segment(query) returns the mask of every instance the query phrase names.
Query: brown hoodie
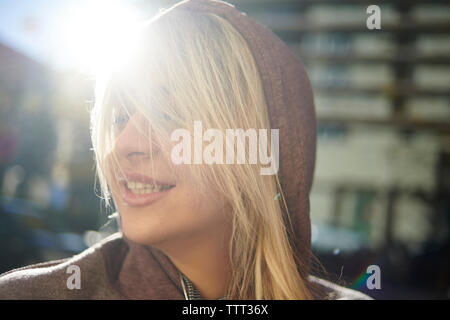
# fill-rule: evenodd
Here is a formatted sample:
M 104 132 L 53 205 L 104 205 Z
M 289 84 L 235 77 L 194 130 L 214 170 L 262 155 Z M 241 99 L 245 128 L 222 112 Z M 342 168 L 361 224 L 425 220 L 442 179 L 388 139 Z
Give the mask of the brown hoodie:
M 228 20 L 242 35 L 247 42 L 252 52 L 261 76 L 270 118 L 271 128 L 278 128 L 280 136 L 280 162 L 279 175 L 294 230 L 290 236 L 297 252 L 306 265 L 301 271 L 302 275 L 309 278 L 312 284 L 319 288 L 322 293 L 318 298 L 351 299 L 367 299 L 368 297 L 358 292 L 338 286 L 327 281 L 309 276 L 310 242 L 309 194 L 311 187 L 315 160 L 316 124 L 311 86 L 303 65 L 289 50 L 285 44 L 270 31 L 255 22 L 229 4 L 221 1 L 201 0 L 186 0 L 169 9 L 165 14 L 170 14 L 174 11 L 185 10 L 214 13 Z M 117 233 L 79 254 L 71 258 L 34 265 L 10 271 L 0 276 L 0 298 L 5 299 L 184 299 L 180 278 L 177 269 L 165 255 L 155 248 L 134 243 L 125 238 L 121 233 Z M 73 265 L 79 266 L 82 288 L 69 290 L 66 282 L 71 275 L 69 267 Z

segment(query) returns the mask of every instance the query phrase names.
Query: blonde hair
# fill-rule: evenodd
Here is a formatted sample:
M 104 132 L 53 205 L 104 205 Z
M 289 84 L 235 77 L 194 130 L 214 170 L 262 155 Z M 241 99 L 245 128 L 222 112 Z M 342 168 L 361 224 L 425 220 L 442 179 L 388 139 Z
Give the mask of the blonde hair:
M 186 128 L 192 131 L 194 120 L 201 120 L 205 128 L 218 128 L 224 132 L 226 128 L 259 129 L 270 128 L 264 93 L 258 69 L 246 42 L 236 29 L 226 20 L 214 14 L 206 13 L 173 11 L 156 17 L 145 29 L 144 47 L 123 73 L 112 74 L 107 86 L 99 89 L 92 115 L 92 141 L 96 156 L 97 172 L 103 193 L 108 205 L 111 197 L 108 185 L 108 164 L 105 157 L 112 150 L 114 137 L 110 129 L 115 110 L 114 105 L 131 106 L 145 116 L 151 128 L 147 133 L 150 140 L 153 133 L 160 137 L 169 137 L 173 128 Z M 307 280 L 301 276 L 305 263 L 294 251 L 288 235 L 292 230 L 278 175 L 262 176 L 256 164 L 192 166 L 192 179 L 196 180 L 204 193 L 212 186 L 225 197 L 231 208 L 232 230 L 229 248 L 229 254 L 232 274 L 227 297 L 233 299 L 312 299 Z M 278 200 L 274 198 L 279 192 L 281 196 Z

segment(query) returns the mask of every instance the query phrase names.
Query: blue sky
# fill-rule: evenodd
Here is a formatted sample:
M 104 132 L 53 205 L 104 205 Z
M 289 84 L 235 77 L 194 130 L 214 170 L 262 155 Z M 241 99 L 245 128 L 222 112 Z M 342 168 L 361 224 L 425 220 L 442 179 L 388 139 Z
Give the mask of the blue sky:
M 0 0 L 0 42 L 40 62 L 49 63 L 49 58 L 50 52 L 56 38 L 57 23 L 60 18 L 64 8 L 73 1 L 69 0 Z

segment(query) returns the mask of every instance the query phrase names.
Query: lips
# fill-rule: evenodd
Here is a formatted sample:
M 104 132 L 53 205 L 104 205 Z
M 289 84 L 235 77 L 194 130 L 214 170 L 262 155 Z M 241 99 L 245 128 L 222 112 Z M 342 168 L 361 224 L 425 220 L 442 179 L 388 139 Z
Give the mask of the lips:
M 138 173 L 127 173 L 122 177 L 118 178 L 123 190 L 122 195 L 123 202 L 127 205 L 133 207 L 137 207 L 148 206 L 166 196 L 176 185 L 169 182 L 160 181 Z

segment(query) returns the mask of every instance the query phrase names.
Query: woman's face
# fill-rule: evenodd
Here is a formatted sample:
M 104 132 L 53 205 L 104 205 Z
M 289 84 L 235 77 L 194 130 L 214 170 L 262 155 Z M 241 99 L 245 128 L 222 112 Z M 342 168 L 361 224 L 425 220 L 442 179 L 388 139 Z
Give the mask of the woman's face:
M 109 166 L 112 170 L 108 178 L 114 200 L 121 217 L 122 231 L 127 238 L 135 242 L 148 245 L 164 245 L 178 240 L 182 242 L 188 239 L 199 238 L 203 236 L 224 234 L 227 224 L 227 217 L 224 199 L 210 188 L 208 193 L 202 193 L 189 176 L 189 167 L 182 165 L 175 165 L 171 163 L 171 158 L 164 155 L 170 154 L 171 142 L 167 137 L 156 137 L 153 132 L 153 156 L 150 155 L 150 143 L 142 132 L 148 132 L 147 121 L 141 113 L 135 112 L 127 122 L 122 124 L 115 136 L 115 142 L 113 153 L 122 170 L 118 170 L 116 166 Z M 110 153 L 107 160 L 111 163 L 112 158 Z M 166 141 L 163 148 L 161 141 Z M 152 167 L 154 174 L 152 177 Z

